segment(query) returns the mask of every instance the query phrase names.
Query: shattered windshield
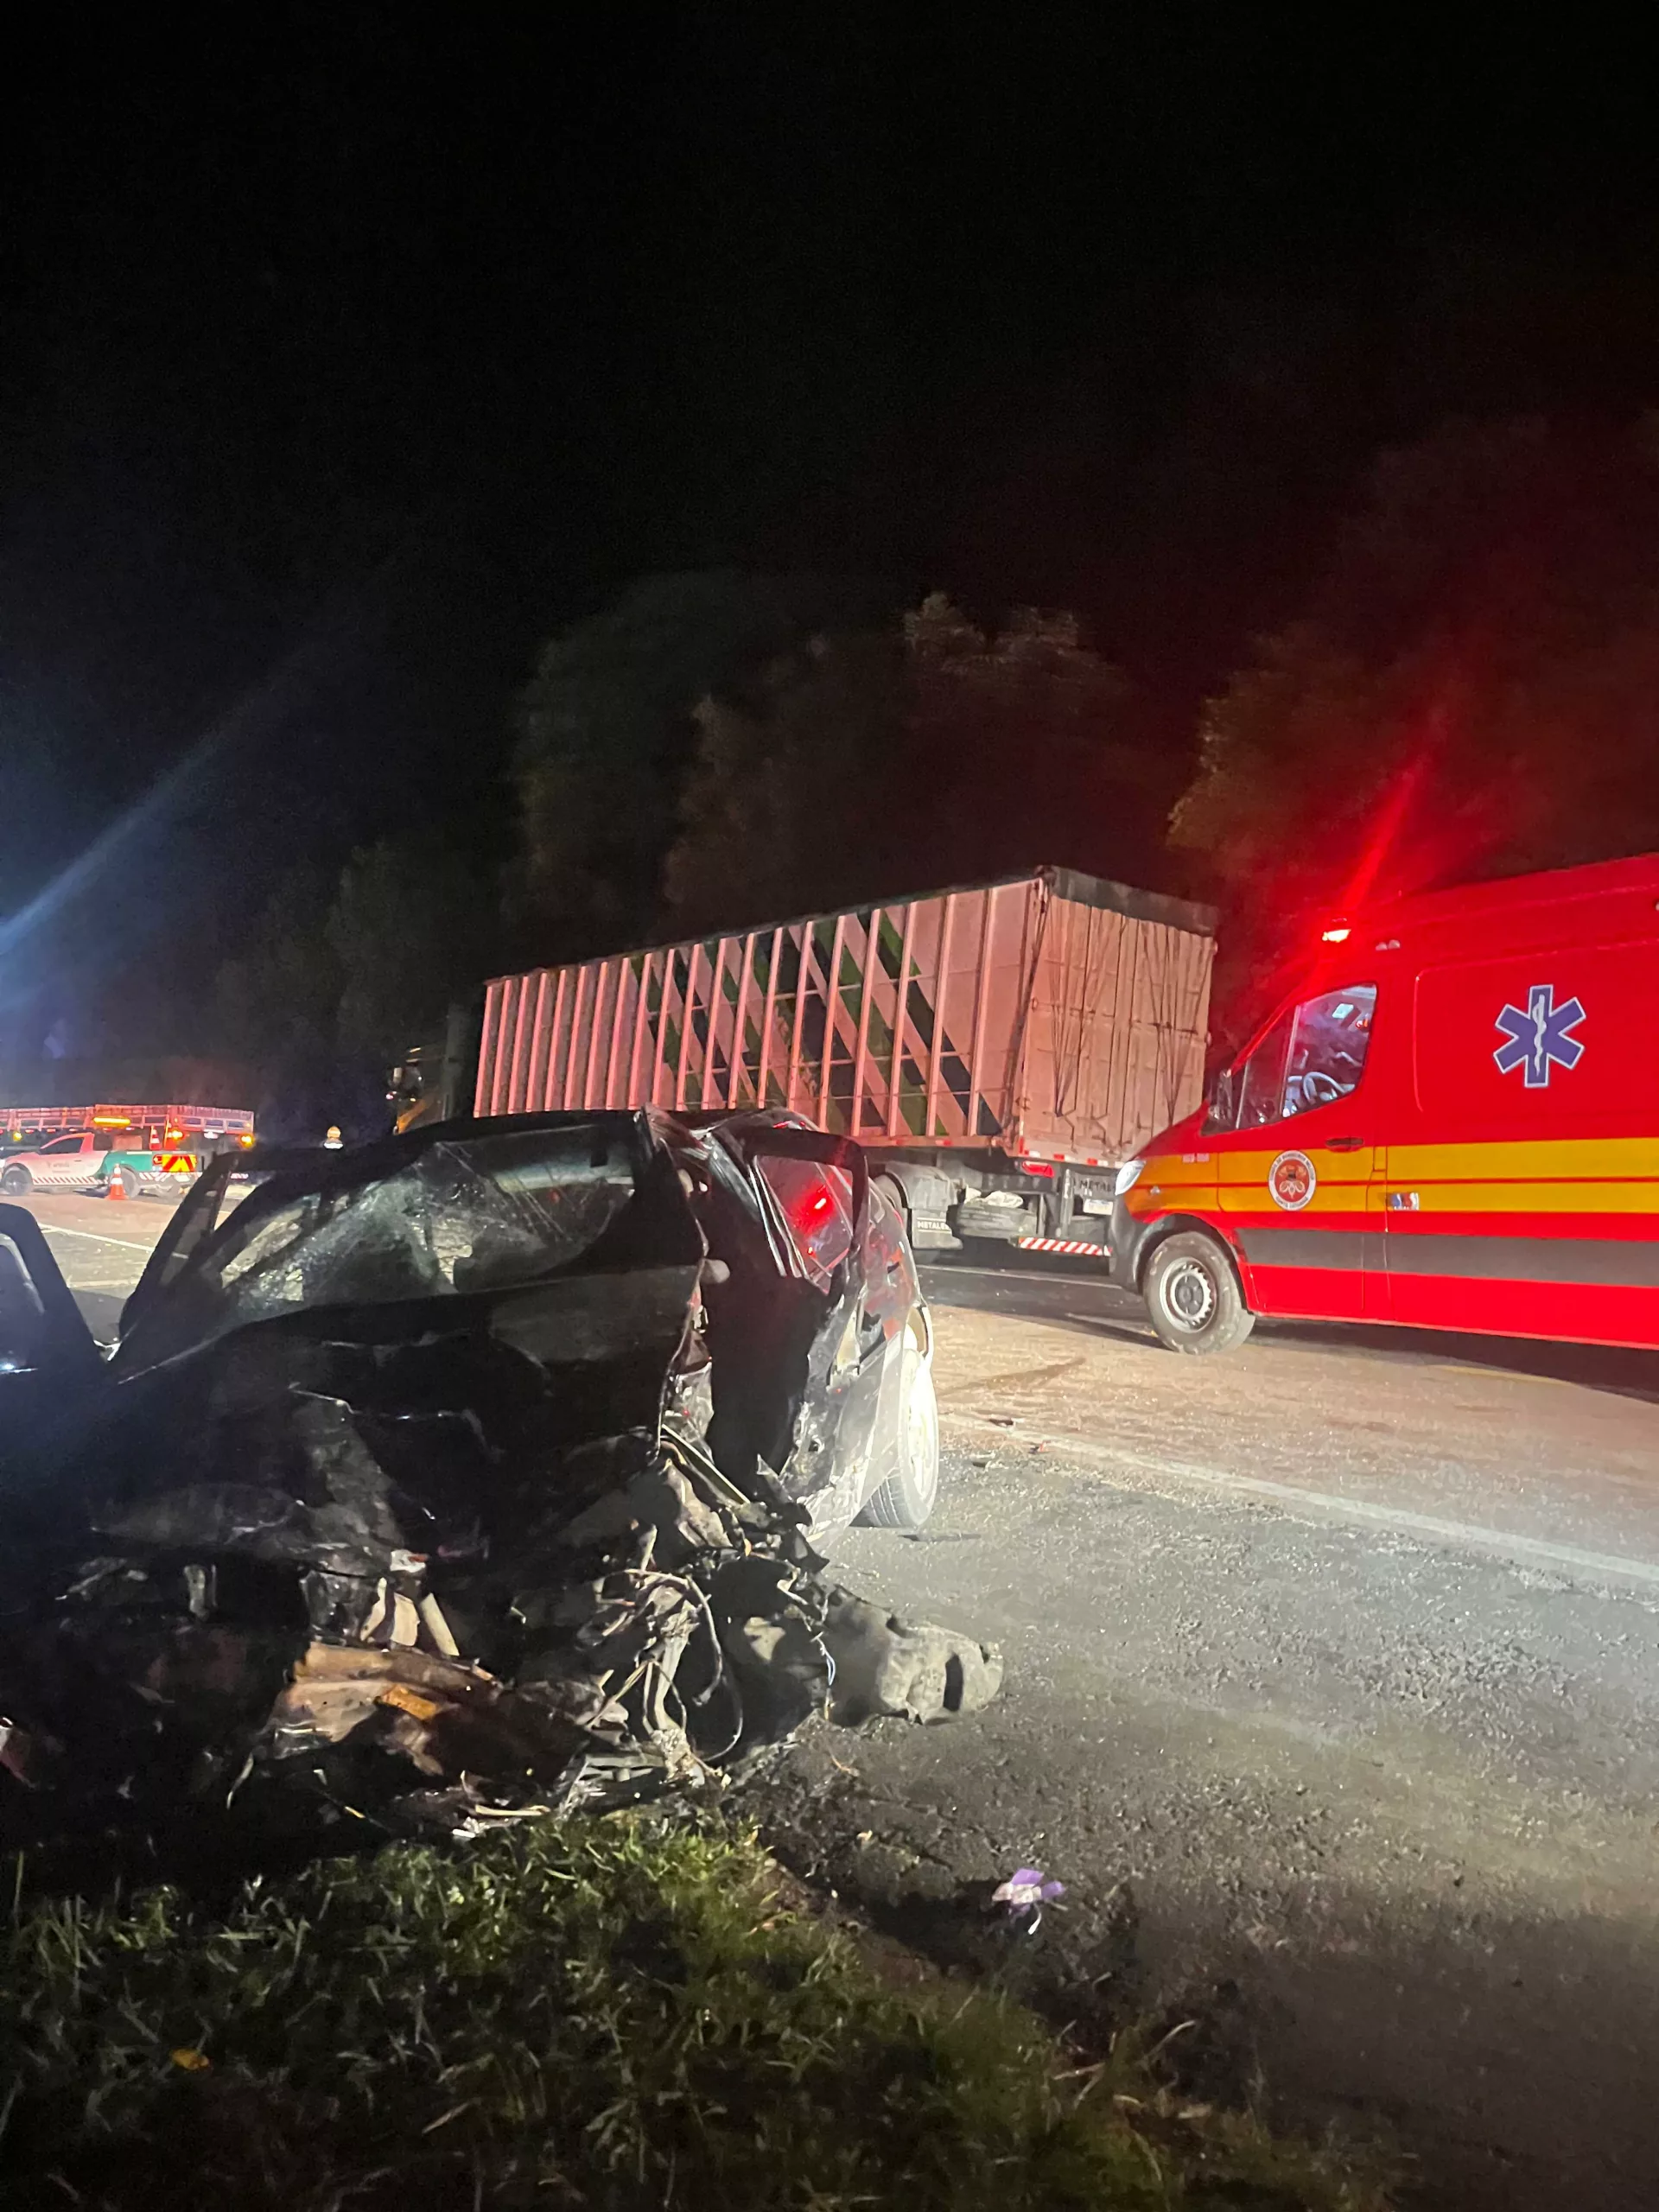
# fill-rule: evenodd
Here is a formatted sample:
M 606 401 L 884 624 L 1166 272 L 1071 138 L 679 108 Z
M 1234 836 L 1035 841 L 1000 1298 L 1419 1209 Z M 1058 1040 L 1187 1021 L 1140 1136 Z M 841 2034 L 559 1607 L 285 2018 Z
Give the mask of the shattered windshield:
M 282 1178 L 249 1197 L 133 1332 L 152 1360 L 251 1323 L 313 1306 L 379 1303 L 494 1290 L 531 1281 L 569 1265 L 595 1243 L 634 1195 L 637 1147 L 626 1126 L 581 1123 L 429 1146 L 397 1171 L 357 1185 L 299 1191 Z

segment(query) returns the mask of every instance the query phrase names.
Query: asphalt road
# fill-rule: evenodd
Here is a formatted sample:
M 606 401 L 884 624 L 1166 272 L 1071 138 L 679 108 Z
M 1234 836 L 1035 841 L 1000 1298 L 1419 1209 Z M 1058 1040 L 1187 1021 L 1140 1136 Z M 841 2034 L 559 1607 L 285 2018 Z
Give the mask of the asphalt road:
M 947 1459 L 942 1506 L 920 1539 L 855 1529 L 836 1559 L 847 1580 L 912 1618 L 940 1618 L 1004 1646 L 1006 1692 L 988 1712 L 937 1730 L 827 1731 L 796 1751 L 767 1807 L 787 1853 L 946 1954 L 984 1949 L 988 1889 L 1022 1863 L 1065 1880 L 1070 1894 L 1019 1971 L 1069 2013 L 1193 2022 L 1179 2040 L 1197 2086 L 1235 2092 L 1261 2067 L 1274 2101 L 1296 2120 L 1396 2133 L 1427 2202 L 1448 2208 L 1652 2207 L 1659 2190 L 1659 1455 L 1654 1451 L 1659 1358 L 1382 1332 L 1263 1328 L 1235 1356 L 1185 1360 L 1157 1347 L 1135 1304 L 1084 1273 L 931 1268 Z
M 1637 2212 L 1659 2195 L 1659 1547 L 1658 1357 L 1382 1331 L 1263 1327 L 1234 1356 L 1184 1360 L 1156 1346 L 1139 1307 L 1083 1265 L 1055 1262 L 1009 1272 L 931 1267 L 947 1470 L 939 1512 L 920 1537 L 855 1529 L 836 1556 L 840 1573 L 904 1616 L 944 1619 L 1001 1643 L 1009 1666 L 1003 1697 L 986 1713 L 938 1729 L 823 1730 L 801 1745 L 756 1804 L 780 1849 L 926 1948 L 995 1970 L 1094 2029 L 1148 2015 L 1172 2027 L 1194 2087 L 1236 2094 L 1260 2073 L 1282 2115 L 1395 2136 L 1425 2204 L 1481 2212 Z M 162 1203 L 36 1197 L 35 1209 L 95 1331 L 105 1334 L 168 1215 Z M 1008 1944 L 985 1913 L 990 1888 L 1020 1864 L 1040 1865 L 1069 1885 L 1035 1944 Z
M 125 1200 L 93 1199 L 75 1193 L 35 1192 L 25 1201 L 46 1233 L 49 1247 L 94 1335 L 103 1342 L 113 1338 L 121 1308 L 171 1215 L 172 1205 L 165 1198 L 145 1196 Z

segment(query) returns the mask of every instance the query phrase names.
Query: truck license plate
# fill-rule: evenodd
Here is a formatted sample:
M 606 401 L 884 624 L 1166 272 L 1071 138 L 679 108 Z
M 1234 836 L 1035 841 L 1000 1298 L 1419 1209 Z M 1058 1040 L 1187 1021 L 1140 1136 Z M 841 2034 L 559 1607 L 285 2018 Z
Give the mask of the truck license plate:
M 1084 1201 L 1082 1210 L 1084 1214 L 1094 1216 L 1109 1216 L 1112 1211 L 1112 1200 L 1106 1198 L 1090 1198 Z

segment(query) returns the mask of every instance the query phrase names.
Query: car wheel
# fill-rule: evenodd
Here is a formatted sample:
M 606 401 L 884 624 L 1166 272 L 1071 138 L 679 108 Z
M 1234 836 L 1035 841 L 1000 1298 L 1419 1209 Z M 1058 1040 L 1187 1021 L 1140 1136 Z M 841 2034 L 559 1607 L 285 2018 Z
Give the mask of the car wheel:
M 1243 1343 L 1251 1332 L 1255 1318 L 1246 1305 L 1231 1260 L 1223 1247 L 1211 1236 L 1197 1230 L 1174 1234 L 1154 1248 L 1145 1271 L 1143 1290 L 1154 1329 L 1166 1348 L 1189 1355 L 1228 1351 Z
M 116 1170 L 125 1197 L 130 1199 L 138 1197 L 142 1188 L 138 1174 L 123 1166 Z
M 0 1192 L 10 1198 L 19 1198 L 26 1195 L 33 1186 L 33 1179 L 29 1169 L 20 1165 L 11 1165 L 0 1173 Z
M 914 1530 L 925 1526 L 934 1509 L 938 1490 L 939 1460 L 938 1408 L 931 1368 L 913 1338 L 907 1338 L 903 1351 L 894 1471 L 868 1501 L 860 1517 L 868 1525 Z

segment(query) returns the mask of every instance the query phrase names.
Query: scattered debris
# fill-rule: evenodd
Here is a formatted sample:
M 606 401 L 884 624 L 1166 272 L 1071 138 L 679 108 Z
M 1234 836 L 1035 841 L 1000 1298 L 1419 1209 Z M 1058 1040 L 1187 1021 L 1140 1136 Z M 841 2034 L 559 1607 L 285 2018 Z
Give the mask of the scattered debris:
M 1064 1883 L 1046 1878 L 1041 1870 L 1027 1867 L 1020 1869 L 994 1891 L 992 1902 L 1005 1905 L 1011 1919 L 1025 1934 L 1034 1935 L 1041 1923 L 1044 1905 L 1056 1902 L 1065 1894 Z
M 918 1723 L 938 1722 L 988 1705 L 1000 1688 L 1004 1667 L 1000 1649 L 932 1626 L 909 1626 L 844 1590 L 832 1590 L 829 1597 L 822 1637 L 836 1664 L 830 1714 L 839 1724 L 854 1727 L 878 1715 L 897 1716 Z
M 227 1175 L 203 1177 L 156 1249 L 109 1366 L 61 1392 L 74 1417 L 46 1421 L 8 1468 L 0 1573 L 0 1834 L 22 1802 L 126 1820 L 193 1815 L 281 1793 L 315 1817 L 476 1835 L 509 1819 L 722 1784 L 817 1713 L 935 1720 L 986 1703 L 1001 1678 L 997 1653 L 938 1630 L 906 1628 L 822 1580 L 819 1547 L 891 1477 L 927 1334 L 912 1263 L 892 1217 L 874 1217 L 856 1149 L 775 1117 L 746 1115 L 700 1132 L 653 1114 L 599 1114 L 424 1129 L 358 1154 L 288 1158 L 220 1224 Z M 809 1183 L 810 1240 L 785 1202 Z

